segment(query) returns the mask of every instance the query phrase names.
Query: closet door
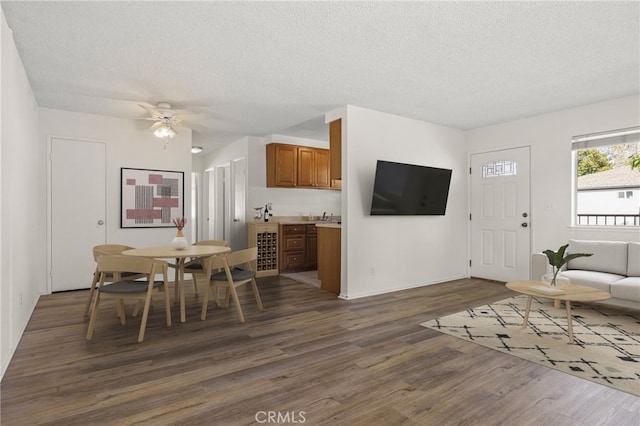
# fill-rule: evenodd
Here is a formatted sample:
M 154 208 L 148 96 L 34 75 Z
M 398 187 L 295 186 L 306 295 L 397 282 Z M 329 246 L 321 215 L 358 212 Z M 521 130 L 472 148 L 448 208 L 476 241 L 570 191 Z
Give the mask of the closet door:
M 51 291 L 59 291 L 89 288 L 95 268 L 92 252 L 93 246 L 106 243 L 106 189 L 105 144 L 87 141 L 53 138 L 51 142 L 51 181 L 50 214 L 51 232 L 51 266 Z M 120 200 L 111 200 L 119 206 Z

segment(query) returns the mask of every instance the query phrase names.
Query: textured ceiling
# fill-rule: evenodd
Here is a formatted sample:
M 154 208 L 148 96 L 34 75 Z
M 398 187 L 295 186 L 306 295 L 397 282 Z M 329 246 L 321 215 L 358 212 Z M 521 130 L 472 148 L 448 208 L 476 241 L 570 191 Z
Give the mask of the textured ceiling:
M 638 93 L 640 84 L 640 2 L 154 2 L 2 2 L 2 6 L 40 106 L 129 118 L 145 117 L 145 112 L 136 104 L 169 101 L 177 107 L 208 114 L 194 133 L 194 143 L 212 149 L 244 136 L 286 133 L 308 137 L 327 133 L 321 117 L 327 112 L 346 103 L 453 127 L 469 129 Z

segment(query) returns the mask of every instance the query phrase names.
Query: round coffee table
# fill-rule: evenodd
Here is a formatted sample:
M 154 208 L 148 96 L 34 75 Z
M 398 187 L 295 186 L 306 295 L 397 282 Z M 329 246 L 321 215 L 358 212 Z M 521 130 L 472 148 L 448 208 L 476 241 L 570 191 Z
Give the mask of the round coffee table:
M 543 297 L 551 299 L 555 301 L 565 301 L 567 316 L 567 323 L 570 343 L 574 342 L 572 326 L 571 305 L 571 301 L 586 302 L 590 302 L 606 300 L 612 296 L 609 293 L 590 287 L 579 285 L 571 284 L 561 289 L 554 287 L 549 287 L 545 282 L 539 281 L 515 281 L 506 283 L 506 287 L 517 292 L 528 296 L 526 309 L 523 324 L 523 328 L 527 327 L 531 303 L 533 296 Z M 545 289 L 555 290 L 555 293 L 544 292 Z

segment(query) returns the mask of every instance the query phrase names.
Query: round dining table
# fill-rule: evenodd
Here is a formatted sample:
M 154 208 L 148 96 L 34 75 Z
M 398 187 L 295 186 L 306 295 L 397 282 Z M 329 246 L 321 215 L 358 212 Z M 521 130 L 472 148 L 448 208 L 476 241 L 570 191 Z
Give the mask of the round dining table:
M 187 259 L 193 260 L 223 254 L 232 251 L 230 247 L 202 245 L 190 245 L 183 249 L 177 249 L 172 246 L 162 246 L 138 248 L 126 250 L 121 253 L 123 255 L 159 259 L 175 259 L 175 265 L 176 270 L 175 279 L 175 284 L 180 304 L 180 318 L 181 322 L 186 322 L 184 287 L 184 273 L 185 263 Z

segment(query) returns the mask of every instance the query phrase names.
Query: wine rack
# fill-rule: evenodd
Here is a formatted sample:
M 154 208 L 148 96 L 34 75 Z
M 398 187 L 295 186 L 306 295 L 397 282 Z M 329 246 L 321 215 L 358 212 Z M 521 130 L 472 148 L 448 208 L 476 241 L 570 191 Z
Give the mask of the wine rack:
M 278 244 L 279 239 L 278 232 L 278 223 L 249 223 L 249 247 L 257 247 L 258 251 L 257 258 L 253 265 L 257 277 L 271 276 L 279 274 L 278 264 L 279 265 L 278 253 L 279 249 Z

